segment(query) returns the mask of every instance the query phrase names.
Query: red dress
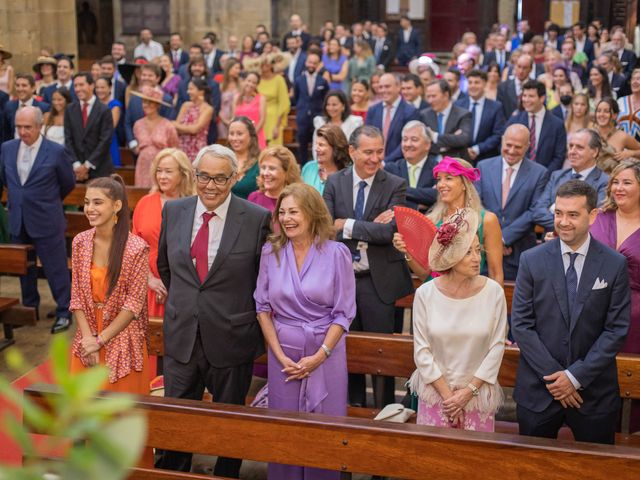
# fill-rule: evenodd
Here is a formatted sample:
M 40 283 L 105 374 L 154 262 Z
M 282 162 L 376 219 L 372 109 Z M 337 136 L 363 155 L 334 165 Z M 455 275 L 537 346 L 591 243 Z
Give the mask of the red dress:
M 209 126 L 207 124 L 204 129 L 195 134 L 179 134 L 179 148 L 186 153 L 192 164 L 200 150 L 208 145 L 207 137 L 208 137 Z M 181 123 L 184 125 L 191 125 L 197 122 L 200 114 L 200 107 L 194 103 L 192 103 L 187 109 Z

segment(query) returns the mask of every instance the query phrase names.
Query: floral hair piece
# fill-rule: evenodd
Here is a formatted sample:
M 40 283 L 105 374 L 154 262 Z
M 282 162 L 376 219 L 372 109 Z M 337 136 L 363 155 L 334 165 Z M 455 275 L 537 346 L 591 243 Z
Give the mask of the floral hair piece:
M 444 272 L 448 270 L 460 261 L 467 252 L 477 232 L 479 217 L 475 211 L 467 208 L 459 209 L 452 215 L 446 219 L 438 229 L 433 243 L 429 252 L 429 264 L 434 272 Z
M 474 182 L 480 179 L 480 171 L 476 168 L 465 168 L 457 159 L 446 156 L 433 168 L 433 175 L 435 179 L 438 173 L 443 172 L 455 176 L 464 176 L 470 180 L 468 181 Z

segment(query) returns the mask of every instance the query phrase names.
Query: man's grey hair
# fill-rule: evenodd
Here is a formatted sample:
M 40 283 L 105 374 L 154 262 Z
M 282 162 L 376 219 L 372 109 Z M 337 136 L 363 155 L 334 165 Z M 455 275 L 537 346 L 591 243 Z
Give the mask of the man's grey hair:
M 21 114 L 31 114 L 35 121 L 37 126 L 40 127 L 43 125 L 43 114 L 40 108 L 32 106 L 26 106 L 19 109 L 16 115 Z
M 236 173 L 238 170 L 238 161 L 235 153 L 229 148 L 219 144 L 212 144 L 201 149 L 197 155 L 193 163 L 193 168 L 197 169 L 203 157 L 209 155 L 227 160 L 232 169 L 232 173 Z
M 598 151 L 598 155 L 602 149 L 602 143 L 601 138 L 599 134 L 596 130 L 588 128 L 583 128 L 569 134 L 569 138 L 572 136 L 579 134 L 587 134 L 589 138 L 588 144 L 590 148 Z
M 357 150 L 359 147 L 359 141 L 361 136 L 365 136 L 371 138 L 379 138 L 384 141 L 382 133 L 377 127 L 370 125 L 364 125 L 355 129 L 351 135 L 349 139 L 349 145 Z
M 401 135 L 404 136 L 406 132 L 415 128 L 419 128 L 419 130 L 424 139 L 431 143 L 431 138 L 428 133 L 426 125 L 422 122 L 418 120 L 412 120 L 407 123 L 402 129 Z

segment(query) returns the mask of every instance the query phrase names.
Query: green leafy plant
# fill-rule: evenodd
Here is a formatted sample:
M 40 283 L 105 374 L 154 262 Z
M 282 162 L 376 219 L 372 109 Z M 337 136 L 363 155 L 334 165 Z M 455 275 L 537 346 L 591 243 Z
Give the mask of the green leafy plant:
M 103 366 L 97 366 L 75 374 L 70 373 L 70 351 L 68 339 L 64 335 L 54 336 L 49 357 L 56 389 L 55 393 L 45 394 L 43 402 L 35 402 L 23 397 L 22 393 L 13 387 L 8 380 L 0 376 L 0 394 L 12 403 L 22 407 L 24 422 L 9 413 L 3 420 L 3 427 L 22 449 L 24 459 L 22 467 L 0 466 L 0 480 L 37 480 L 53 478 L 68 480 L 121 480 L 129 474 L 128 469 L 135 465 L 140 457 L 145 444 L 147 428 L 146 416 L 133 410 L 133 397 L 120 394 L 97 398 L 108 376 L 108 369 Z M 24 369 L 26 362 L 18 350 L 13 348 L 7 351 L 7 361 L 12 368 L 19 371 Z M 43 441 L 35 442 L 31 431 L 46 436 Z M 36 382 L 43 380 L 35 377 Z

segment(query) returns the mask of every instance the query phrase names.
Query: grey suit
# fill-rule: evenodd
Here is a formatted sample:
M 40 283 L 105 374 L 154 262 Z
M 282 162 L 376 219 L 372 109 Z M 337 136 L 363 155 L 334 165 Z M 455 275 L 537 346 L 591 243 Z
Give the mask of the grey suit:
M 442 134 L 438 135 L 438 143 L 432 143 L 430 153 L 433 155 L 446 155 L 468 159 L 467 149 L 472 143 L 473 130 L 472 117 L 469 110 L 453 105 L 452 106 Z M 438 124 L 437 113 L 432 108 L 428 108 L 419 112 L 421 121 L 435 132 L 438 132 Z
M 253 360 L 265 351 L 257 318 L 253 294 L 255 289 L 261 250 L 270 226 L 270 212 L 231 194 L 231 198 L 218 252 L 205 280 L 201 283 L 190 255 L 192 230 L 197 200 L 196 196 L 168 202 L 163 209 L 158 254 L 158 268 L 160 276 L 168 291 L 163 329 L 165 346 L 164 371 L 166 397 L 200 399 L 206 386 L 217 402 L 243 404 L 250 385 Z M 165 451 L 156 466 L 175 470 L 190 471 L 191 455 Z M 223 459 L 216 464 L 215 476 L 236 477 L 240 467 L 240 460 Z

